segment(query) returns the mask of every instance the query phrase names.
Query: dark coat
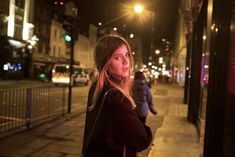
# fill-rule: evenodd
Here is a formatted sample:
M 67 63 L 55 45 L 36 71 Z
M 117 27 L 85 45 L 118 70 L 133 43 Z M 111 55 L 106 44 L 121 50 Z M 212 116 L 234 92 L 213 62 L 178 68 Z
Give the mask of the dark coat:
M 135 112 L 132 108 L 132 106 L 130 102 L 119 90 L 115 89 L 109 92 L 106 97 L 99 117 L 92 137 L 88 145 L 87 150 L 84 156 L 87 157 L 123 157 L 124 145 L 126 149 L 126 157 L 136 157 L 136 153 L 145 149 L 149 146 L 152 140 L 152 133 L 150 128 L 142 124 L 142 123 L 138 118 Z M 83 145 L 87 145 L 87 139 L 95 120 L 96 115 L 101 103 L 102 98 L 107 90 L 112 88 L 106 84 L 99 98 L 96 106 L 93 110 L 89 111 L 87 110 Z M 93 84 L 90 89 L 88 97 L 88 108 L 92 102 L 92 98 L 94 91 L 95 85 Z
M 152 96 L 151 89 L 148 84 L 145 80 L 137 79 L 133 81 L 132 92 L 133 98 L 136 104 L 136 111 L 138 116 L 142 117 L 146 117 L 148 114 L 149 109 L 151 113 L 156 114 L 157 112 L 155 108 L 152 100 Z

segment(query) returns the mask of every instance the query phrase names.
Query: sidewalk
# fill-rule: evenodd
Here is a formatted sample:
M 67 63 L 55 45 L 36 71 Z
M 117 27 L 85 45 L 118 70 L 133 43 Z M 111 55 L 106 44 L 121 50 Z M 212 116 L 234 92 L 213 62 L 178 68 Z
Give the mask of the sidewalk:
M 81 148 L 82 148 L 83 132 L 85 116 L 84 111 L 78 113 L 69 115 L 68 115 L 53 121 L 32 129 L 12 136 L 4 139 L 0 141 L 0 157 L 76 157 L 80 156 Z
M 179 87 L 176 87 L 175 89 L 171 87 L 171 89 L 168 89 L 168 93 L 165 95 L 167 98 L 169 102 L 169 106 L 165 116 L 164 119 L 162 127 L 157 130 L 155 134 L 155 138 L 153 142 L 153 145 L 148 155 L 148 157 L 174 157 L 172 156 L 179 157 L 199 157 L 200 155 L 200 149 L 199 138 L 195 126 L 187 121 L 187 117 L 188 105 L 184 104 L 183 104 L 179 101 L 176 100 L 182 98 L 183 98 L 179 91 Z
M 199 157 L 199 141 L 195 126 L 188 122 L 186 118 L 187 112 L 187 105 L 182 104 L 183 88 L 178 86 L 162 85 L 158 84 L 152 88 L 154 101 L 159 113 L 158 115 L 148 115 L 147 124 L 150 125 L 156 138 L 153 141 L 153 145 L 144 151 L 138 154 L 138 157 Z M 12 136 L 4 139 L 0 140 L 0 157 L 79 157 L 81 152 L 83 136 L 84 122 L 85 118 L 84 109 L 81 108 L 72 114 L 68 115 L 35 128 Z

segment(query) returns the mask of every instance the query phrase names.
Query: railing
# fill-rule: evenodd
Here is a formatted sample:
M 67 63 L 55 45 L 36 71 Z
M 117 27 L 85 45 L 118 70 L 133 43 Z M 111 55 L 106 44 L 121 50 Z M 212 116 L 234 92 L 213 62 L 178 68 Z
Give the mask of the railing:
M 63 114 L 67 111 L 66 106 L 67 92 L 65 87 L 42 87 L 38 88 L 32 88 L 12 89 L 0 90 L 0 137 L 4 135 L 2 134 L 15 129 L 26 129 L 39 124 L 40 123 L 48 121 L 59 116 Z

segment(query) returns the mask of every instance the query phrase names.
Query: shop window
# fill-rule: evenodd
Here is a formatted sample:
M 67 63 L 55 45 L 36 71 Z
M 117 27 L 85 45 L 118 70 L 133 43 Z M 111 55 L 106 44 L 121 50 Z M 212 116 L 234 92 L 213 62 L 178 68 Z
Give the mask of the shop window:
M 228 77 L 228 86 L 229 94 L 234 95 L 235 95 L 235 35 L 233 35 L 232 38 L 231 43 L 231 47 L 229 56 Z

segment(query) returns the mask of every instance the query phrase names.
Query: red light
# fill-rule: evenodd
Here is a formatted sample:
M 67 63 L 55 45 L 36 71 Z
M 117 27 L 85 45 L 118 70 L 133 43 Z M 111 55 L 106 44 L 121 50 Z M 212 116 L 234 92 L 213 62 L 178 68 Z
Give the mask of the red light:
M 54 3 L 54 5 L 64 5 L 64 0 L 55 0 Z

